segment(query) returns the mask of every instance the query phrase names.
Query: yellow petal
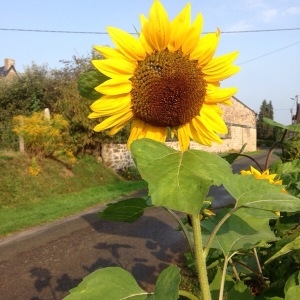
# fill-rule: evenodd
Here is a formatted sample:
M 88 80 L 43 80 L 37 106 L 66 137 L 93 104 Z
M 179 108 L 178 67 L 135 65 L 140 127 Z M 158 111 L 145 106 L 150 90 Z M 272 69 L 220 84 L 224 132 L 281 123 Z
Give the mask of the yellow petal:
M 236 58 L 238 54 L 238 52 L 233 52 L 212 59 L 208 64 L 201 68 L 204 75 L 205 80 L 208 82 L 214 82 L 222 80 L 227 78 L 238 72 L 241 69 L 237 66 L 232 65 L 232 63 Z
M 142 46 L 145 50 L 146 53 L 150 55 L 154 52 L 154 49 L 150 46 L 145 38 L 144 34 L 142 33 L 140 33 L 139 38 L 140 42 Z
M 108 135 L 112 136 L 119 132 L 120 130 L 124 128 L 124 126 L 131 120 L 124 119 L 120 121 L 120 123 L 111 128 L 108 132 Z
M 117 78 L 128 79 L 132 77 L 136 66 L 135 64 L 126 60 L 122 59 L 105 59 L 101 60 L 92 60 L 93 65 L 102 73 L 111 78 Z
M 187 33 L 190 28 L 191 10 L 191 5 L 189 2 L 182 10 L 174 19 L 171 23 L 170 40 L 168 47 L 168 49 L 172 52 L 174 52 L 178 50 L 182 45 L 187 36 Z
M 152 54 L 155 49 L 150 46 L 152 45 L 149 45 L 144 35 L 143 31 L 141 31 L 139 35 L 139 40 L 146 53 L 150 55 L 151 54 Z M 148 20 L 144 15 L 140 15 L 141 29 L 148 21 Z
M 217 72 L 216 72 L 209 74 L 205 74 L 204 72 L 204 79 L 208 82 L 213 81 L 221 81 L 228 78 L 237 73 L 240 71 L 240 67 L 238 66 L 230 66 L 228 69 Z
M 169 43 L 170 37 L 170 25 L 167 13 L 160 1 L 155 0 L 151 8 L 150 9 L 148 21 L 142 28 L 142 31 L 148 44 L 153 48 L 160 51 L 165 49 Z
M 254 167 L 250 166 L 250 170 L 253 175 L 257 177 L 260 177 L 261 176 L 261 172 L 260 172 L 256 169 Z
M 198 65 L 201 67 L 207 64 L 212 58 L 215 53 L 216 50 L 218 45 L 220 35 L 220 31 L 219 30 L 215 33 L 211 33 L 207 34 L 200 39 L 199 42 L 193 51 L 191 52 L 190 57 L 191 60 L 198 60 Z
M 189 148 L 190 140 L 189 135 L 187 129 L 188 129 L 186 125 L 187 124 L 180 126 L 177 131 L 178 139 L 179 143 L 180 151 L 184 152 L 185 151 Z
M 208 138 L 203 135 L 203 133 L 206 133 L 206 129 L 204 132 L 201 130 L 200 131 L 198 126 L 196 127 L 192 124 L 195 122 L 190 122 L 188 125 L 189 130 L 189 134 L 191 138 L 192 139 L 196 142 L 203 145 L 211 146 L 212 144 L 212 140 L 214 140 L 215 139 Z
M 93 112 L 95 112 L 90 114 L 89 118 L 96 118 L 113 115 L 113 114 L 122 112 L 123 111 L 127 110 L 131 110 L 131 98 L 129 94 L 125 94 L 127 95 L 120 95 L 111 97 L 104 96 L 98 100 L 93 103 L 90 107 Z
M 146 55 L 146 54 L 138 39 L 137 39 L 130 34 L 120 29 L 112 27 L 108 27 L 108 33 L 120 52 L 127 58 L 132 61 L 139 61 L 144 59 Z
M 246 170 L 241 170 L 241 174 L 244 175 L 253 175 L 250 171 Z
M 196 47 L 198 43 L 200 35 L 202 31 L 203 25 L 203 18 L 202 14 L 199 13 L 196 17 L 196 18 L 190 29 L 187 33 L 186 37 L 182 46 L 182 52 L 186 55 L 190 54 Z
M 144 133 L 143 137 L 155 140 L 160 142 L 164 142 L 166 138 L 167 134 L 167 128 L 165 127 L 159 127 L 153 126 L 147 123 L 143 129 L 143 133 Z
M 133 116 L 133 112 L 130 110 L 131 111 L 123 112 L 119 113 L 107 118 L 99 124 L 94 127 L 94 131 L 100 132 L 101 131 L 117 126 L 121 123 L 123 123 L 123 124 L 130 121 L 130 120 Z
M 93 48 L 97 51 L 104 57 L 110 59 L 123 59 L 125 58 L 123 54 L 118 51 L 118 50 L 111 47 L 103 46 L 94 46 Z
M 142 28 L 148 21 L 148 20 L 145 15 L 141 14 L 140 16 L 140 20 L 141 26 Z
M 102 94 L 107 95 L 115 95 L 128 93 L 131 91 L 132 87 L 132 82 L 129 80 L 124 80 L 120 79 L 116 78 L 118 79 L 110 79 L 101 84 L 95 88 L 95 90 Z
M 231 106 L 232 104 L 231 99 L 229 99 L 224 101 L 223 100 L 222 105 L 224 105 Z
M 213 105 L 209 105 L 203 104 L 201 108 L 200 115 L 201 120 L 206 126 L 206 127 L 210 128 L 214 131 L 221 134 L 226 134 L 228 131 L 227 127 L 224 121 L 217 110 L 213 109 Z
M 210 103 L 208 104 L 218 103 L 222 102 L 227 101 L 237 92 L 237 88 L 236 87 L 218 88 L 213 87 L 208 84 L 206 91 L 205 100 L 205 102 Z
M 130 146 L 133 141 L 139 138 L 141 134 L 143 131 L 143 129 L 145 126 L 146 125 L 144 121 L 138 119 L 134 119 L 131 124 L 131 129 L 129 137 L 127 141 L 127 148 L 130 149 Z
M 195 129 L 198 134 L 199 138 L 200 140 L 200 138 L 204 139 L 205 142 L 201 143 L 202 144 L 210 146 L 212 141 L 220 143 L 222 143 L 222 142 L 219 136 L 209 127 L 204 123 L 203 122 L 201 117 L 199 116 L 195 117 L 194 117 L 191 122 L 190 127 Z M 193 135 L 196 136 L 196 134 Z
M 130 136 L 128 140 L 128 146 L 129 148 L 132 142 L 133 141 L 137 139 L 146 138 L 152 139 L 160 142 L 164 142 L 166 138 L 167 134 L 167 128 L 165 127 L 158 127 L 148 124 L 143 121 L 137 119 L 132 122 L 132 124 Z

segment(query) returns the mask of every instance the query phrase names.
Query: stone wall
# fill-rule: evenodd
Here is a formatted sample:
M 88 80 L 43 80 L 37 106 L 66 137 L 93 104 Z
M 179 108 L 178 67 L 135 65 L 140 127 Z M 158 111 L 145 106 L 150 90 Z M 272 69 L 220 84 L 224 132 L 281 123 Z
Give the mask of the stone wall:
M 255 112 L 238 100 L 237 98 L 233 97 L 231 106 L 222 106 L 224 113 L 223 117 L 228 127 L 228 134 L 221 136 L 223 143 L 221 144 L 214 143 L 212 147 L 200 145 L 192 141 L 189 149 L 196 149 L 203 150 L 215 153 L 222 153 L 230 151 L 239 151 L 245 143 L 247 144 L 244 151 L 256 151 L 256 117 Z M 116 144 L 111 143 L 107 144 L 102 144 L 101 153 L 102 160 L 106 165 L 115 170 L 123 169 L 134 165 L 130 152 L 127 149 L 126 144 Z M 167 145 L 177 150 L 179 149 L 178 142 L 166 142 Z

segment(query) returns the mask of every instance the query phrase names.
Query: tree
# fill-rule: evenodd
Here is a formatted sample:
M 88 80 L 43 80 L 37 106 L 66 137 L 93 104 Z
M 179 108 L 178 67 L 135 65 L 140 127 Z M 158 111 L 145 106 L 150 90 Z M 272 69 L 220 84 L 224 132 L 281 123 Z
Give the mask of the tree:
M 53 84 L 53 79 L 49 75 L 49 71 L 46 65 L 38 66 L 33 63 L 30 67 L 26 67 L 24 73 L 14 78 L 8 82 L 1 80 L 0 85 L 0 148 L 6 148 L 17 149 L 18 139 L 12 132 L 12 120 L 14 116 L 19 115 L 28 116 L 47 107 L 51 107 L 58 96 L 58 92 Z
M 263 100 L 262 104 L 261 104 L 259 113 L 257 119 L 257 135 L 258 139 L 265 139 L 263 140 L 270 139 L 274 139 L 274 136 L 273 127 L 265 123 L 264 124 L 263 118 L 268 118 L 273 120 L 274 118 L 273 106 L 271 101 L 267 102 L 266 100 Z
M 30 67 L 26 67 L 24 73 L 12 80 L 9 84 L 0 81 L 0 148 L 8 148 L 17 150 L 18 144 L 18 137 L 12 133 L 12 121 L 13 117 L 19 115 L 30 116 L 35 112 L 39 112 L 49 107 L 51 114 L 61 114 L 68 122 L 73 145 L 76 147 L 75 154 L 84 153 L 87 149 L 92 150 L 99 148 L 101 142 L 106 141 L 125 141 L 128 135 L 129 130 L 128 126 L 113 137 L 109 137 L 105 132 L 97 133 L 93 132 L 93 127 L 102 120 L 92 120 L 88 119 L 90 105 L 97 99 L 102 96 L 93 89 L 108 78 L 95 69 L 91 63 L 91 58 L 99 58 L 99 54 L 92 52 L 91 56 L 85 57 L 79 57 L 73 56 L 71 60 L 65 60 L 60 62 L 64 65 L 58 69 L 48 69 L 47 65 L 39 66 L 33 63 Z
M 30 116 L 35 112 L 40 112 L 46 108 L 50 109 L 51 114 L 61 114 L 68 122 L 70 126 L 69 128 L 73 143 L 76 147 L 76 153 L 83 151 L 89 145 L 94 146 L 97 141 L 97 137 L 92 137 L 93 133 L 92 129 L 96 123 L 88 119 L 89 107 L 93 101 L 80 96 L 77 86 L 80 74 L 93 69 L 90 57 L 80 58 L 74 56 L 70 61 L 62 61 L 63 67 L 59 69 L 49 69 L 46 65 L 40 66 L 34 64 L 25 68 L 25 72 L 8 83 L 4 81 L 0 81 L 0 148 L 8 148 L 17 150 L 18 144 L 18 139 L 12 130 L 12 121 L 13 117 L 19 115 Z

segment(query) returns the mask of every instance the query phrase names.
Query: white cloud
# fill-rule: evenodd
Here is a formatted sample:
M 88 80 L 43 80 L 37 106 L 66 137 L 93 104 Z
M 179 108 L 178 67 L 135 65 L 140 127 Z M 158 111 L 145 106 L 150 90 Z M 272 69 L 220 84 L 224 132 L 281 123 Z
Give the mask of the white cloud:
M 265 8 L 266 6 L 266 1 L 264 0 L 248 0 L 247 3 L 247 7 L 250 9 Z
M 300 14 L 300 6 L 293 6 L 288 8 L 287 8 L 285 12 L 287 15 L 296 15 Z
M 249 30 L 253 29 L 253 26 L 245 20 L 242 20 L 232 25 L 228 28 L 225 30 L 223 31 L 242 31 Z
M 279 15 L 279 9 L 273 8 L 271 9 L 263 10 L 260 17 L 264 22 L 270 22 L 274 19 Z

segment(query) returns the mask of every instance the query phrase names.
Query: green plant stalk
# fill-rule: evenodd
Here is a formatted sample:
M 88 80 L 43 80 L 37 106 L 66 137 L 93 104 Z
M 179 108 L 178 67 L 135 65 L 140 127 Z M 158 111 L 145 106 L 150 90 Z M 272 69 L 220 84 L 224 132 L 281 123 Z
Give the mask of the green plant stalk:
M 239 252 L 235 252 L 231 254 L 227 259 L 226 255 L 224 259 L 224 264 L 223 268 L 221 281 L 219 295 L 219 300 L 223 300 L 223 296 L 225 283 L 225 279 L 227 270 L 228 262 L 230 262 L 231 261 L 233 256 Z
M 229 259 L 225 257 L 224 262 L 222 274 L 220 287 L 219 296 L 219 300 L 222 300 L 223 299 L 224 287 L 226 273 Z
M 198 300 L 200 299 L 191 293 L 187 291 L 183 290 L 179 290 L 179 295 L 182 296 L 183 296 L 189 299 L 194 300 Z
M 215 227 L 210 235 L 205 247 L 204 252 L 204 257 L 206 258 L 210 249 L 212 243 L 214 238 L 215 237 L 217 233 L 220 228 L 225 222 L 238 208 L 233 208 L 230 212 L 225 215 Z
M 174 212 L 170 209 L 165 207 L 166 210 L 175 218 L 182 230 L 189 244 L 189 245 L 193 259 L 195 259 L 194 249 L 192 240 L 191 239 L 190 235 L 188 231 L 183 223 L 176 213 Z
M 211 300 L 211 297 L 209 285 L 207 273 L 205 256 L 204 253 L 203 248 L 202 237 L 200 220 L 198 216 L 199 215 L 192 215 L 191 217 L 192 221 L 194 238 L 195 252 L 196 264 L 198 272 L 198 280 L 200 285 L 202 297 L 201 299 L 204 300 Z
M 229 260 L 229 264 L 230 264 L 233 271 L 234 275 L 238 281 L 239 279 L 240 281 L 240 278 L 236 268 L 232 259 L 231 257 Z
M 271 147 L 269 148 L 265 164 L 265 169 L 266 171 L 269 167 L 269 163 L 271 155 L 273 151 L 277 144 L 282 144 L 282 143 L 284 140 L 288 130 L 286 128 L 285 131 L 284 130 L 283 135 L 280 141 L 275 141 Z

